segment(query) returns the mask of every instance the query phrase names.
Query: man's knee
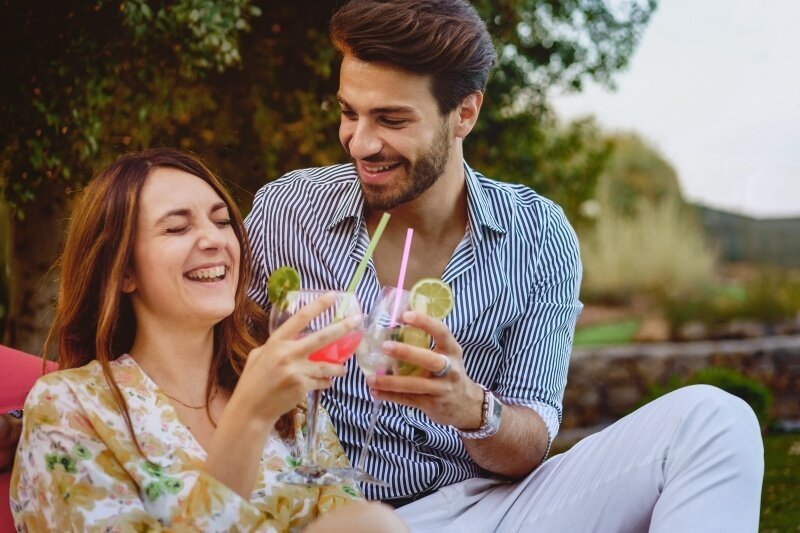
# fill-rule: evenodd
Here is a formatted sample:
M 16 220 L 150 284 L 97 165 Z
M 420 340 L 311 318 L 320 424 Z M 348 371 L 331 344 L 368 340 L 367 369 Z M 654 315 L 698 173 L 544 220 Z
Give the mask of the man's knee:
M 726 433 L 742 447 L 750 452 L 763 453 L 763 444 L 761 436 L 761 428 L 753 409 L 742 399 L 714 386 L 700 384 L 687 386 L 670 393 L 671 399 L 679 404 L 679 408 L 684 410 L 687 414 L 692 413 L 702 421 L 719 427 L 726 428 Z

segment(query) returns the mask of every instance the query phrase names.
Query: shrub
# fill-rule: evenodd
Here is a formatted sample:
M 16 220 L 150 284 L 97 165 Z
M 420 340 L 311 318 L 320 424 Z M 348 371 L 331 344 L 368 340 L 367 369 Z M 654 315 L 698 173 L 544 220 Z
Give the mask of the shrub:
M 684 386 L 700 384 L 712 385 L 744 400 L 754 411 L 762 428 L 766 427 L 773 398 L 771 392 L 763 383 L 756 379 L 748 377 L 733 369 L 722 367 L 708 367 L 697 372 L 685 379 L 674 377 L 664 386 L 653 386 L 648 394 L 642 399 L 637 408 L 657 398 Z
M 648 294 L 655 297 L 684 298 L 708 285 L 714 276 L 715 255 L 705 241 L 701 230 L 695 220 L 689 215 L 678 197 L 657 204 L 641 203 L 632 216 L 610 209 L 602 210 L 593 227 L 581 237 L 584 272 L 584 295 L 587 300 L 618 301 L 627 299 L 636 294 Z
M 673 331 L 683 324 L 692 321 L 699 321 L 711 326 L 723 324 L 730 321 L 740 319 L 756 320 L 769 324 L 775 324 L 794 317 L 800 312 L 800 274 L 787 270 L 768 268 L 759 270 L 754 277 L 740 286 L 705 288 L 680 298 L 667 295 L 660 298 L 660 306 L 664 316 L 671 324 Z

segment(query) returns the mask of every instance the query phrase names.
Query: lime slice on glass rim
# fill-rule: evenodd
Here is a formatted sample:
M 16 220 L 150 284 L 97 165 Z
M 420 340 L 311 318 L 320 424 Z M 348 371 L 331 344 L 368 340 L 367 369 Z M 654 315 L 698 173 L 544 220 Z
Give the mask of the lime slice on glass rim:
M 422 278 L 410 290 L 410 307 L 439 320 L 444 319 L 452 310 L 454 306 L 454 298 L 452 290 L 448 284 L 441 280 L 436 278 Z
M 434 278 L 422 278 L 410 289 L 409 306 L 413 311 L 430 316 L 441 321 L 452 311 L 454 304 L 454 297 L 450 286 L 441 280 Z M 427 332 L 412 326 L 404 326 L 400 334 L 400 342 L 425 349 L 431 348 L 431 337 Z M 396 370 L 397 374 L 407 376 L 416 376 L 421 375 L 425 372 L 420 366 L 398 360 Z
M 301 277 L 297 270 L 290 266 L 282 266 L 271 273 L 267 283 L 267 295 L 269 302 L 273 305 L 280 307 L 285 307 L 285 300 L 288 292 L 299 290 L 301 286 Z

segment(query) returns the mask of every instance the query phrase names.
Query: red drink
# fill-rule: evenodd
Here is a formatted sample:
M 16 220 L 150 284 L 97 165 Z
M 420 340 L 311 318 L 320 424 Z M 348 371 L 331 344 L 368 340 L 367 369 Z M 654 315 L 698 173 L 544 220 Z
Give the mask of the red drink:
M 325 362 L 343 364 L 354 354 L 356 349 L 360 343 L 363 336 L 363 331 L 352 331 L 330 344 L 316 351 L 309 355 L 309 360 L 321 362 Z

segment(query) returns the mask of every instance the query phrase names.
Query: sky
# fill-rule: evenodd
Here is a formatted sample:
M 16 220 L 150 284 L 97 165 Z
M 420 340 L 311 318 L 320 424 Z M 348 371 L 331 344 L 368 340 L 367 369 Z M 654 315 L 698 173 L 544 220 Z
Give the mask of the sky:
M 661 0 L 626 70 L 616 76 L 617 88 L 614 92 L 590 82 L 580 94 L 551 94 L 556 111 L 564 120 L 594 114 L 605 129 L 638 132 L 675 167 L 685 197 L 694 202 L 758 218 L 800 217 L 800 31 L 796 28 L 800 15 L 800 0 Z

